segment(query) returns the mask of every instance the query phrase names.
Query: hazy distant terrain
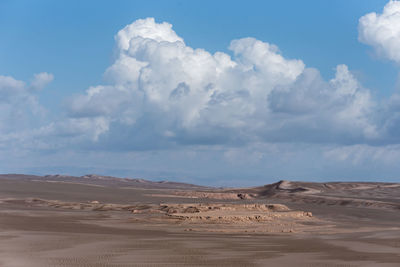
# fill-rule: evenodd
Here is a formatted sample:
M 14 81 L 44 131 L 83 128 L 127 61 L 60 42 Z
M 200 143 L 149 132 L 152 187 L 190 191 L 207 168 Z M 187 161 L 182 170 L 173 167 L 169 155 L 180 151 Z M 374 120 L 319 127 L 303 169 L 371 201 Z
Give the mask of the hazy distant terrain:
M 290 266 L 295 263 L 299 266 L 398 266 L 400 262 L 400 183 L 377 183 L 349 182 L 319 183 L 284 181 L 258 187 L 221 189 L 174 182 L 155 182 L 138 179 L 129 179 L 95 175 L 77 177 L 57 175 L 43 176 L 9 174 L 0 176 L 0 266 L 206 266 Z

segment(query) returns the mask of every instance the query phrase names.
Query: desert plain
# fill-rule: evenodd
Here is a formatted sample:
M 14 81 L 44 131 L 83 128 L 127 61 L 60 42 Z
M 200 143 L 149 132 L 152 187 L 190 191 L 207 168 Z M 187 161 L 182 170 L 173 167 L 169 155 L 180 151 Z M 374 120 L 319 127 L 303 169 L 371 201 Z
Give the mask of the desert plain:
M 210 266 L 400 266 L 400 183 L 344 182 L 315 183 L 309 182 L 282 181 L 257 187 L 241 188 L 217 188 L 170 182 L 159 182 L 94 175 L 77 177 L 61 175 L 35 176 L 31 175 L 6 174 L 0 176 L 0 266 Z

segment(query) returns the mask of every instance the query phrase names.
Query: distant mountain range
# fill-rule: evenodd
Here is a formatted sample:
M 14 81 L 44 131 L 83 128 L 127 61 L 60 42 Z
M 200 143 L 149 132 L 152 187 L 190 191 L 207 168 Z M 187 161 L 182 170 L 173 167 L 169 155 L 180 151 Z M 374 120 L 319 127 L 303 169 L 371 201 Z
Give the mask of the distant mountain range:
M 165 181 L 153 181 L 141 179 L 126 178 L 122 178 L 92 174 L 76 177 L 78 176 L 60 175 L 47 175 L 43 176 L 20 174 L 0 174 L 0 179 L 15 179 L 27 181 L 43 181 L 54 182 L 75 183 L 93 185 L 107 186 L 114 187 L 131 187 L 147 189 L 169 189 L 192 190 L 210 189 L 211 187 L 202 186 L 185 183 Z

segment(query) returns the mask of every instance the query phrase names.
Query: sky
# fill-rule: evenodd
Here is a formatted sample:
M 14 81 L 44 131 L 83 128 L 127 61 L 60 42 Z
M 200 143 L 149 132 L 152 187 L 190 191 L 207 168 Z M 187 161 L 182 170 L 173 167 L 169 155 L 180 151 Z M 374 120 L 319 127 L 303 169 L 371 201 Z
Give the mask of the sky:
M 64 174 L 81 175 L 90 173 L 156 180 L 170 180 L 217 186 L 246 186 L 270 183 L 280 179 L 318 181 L 399 181 L 400 161 L 400 2 L 374 0 L 328 1 L 324 0 L 294 1 L 24 1 L 0 0 L 0 173 Z

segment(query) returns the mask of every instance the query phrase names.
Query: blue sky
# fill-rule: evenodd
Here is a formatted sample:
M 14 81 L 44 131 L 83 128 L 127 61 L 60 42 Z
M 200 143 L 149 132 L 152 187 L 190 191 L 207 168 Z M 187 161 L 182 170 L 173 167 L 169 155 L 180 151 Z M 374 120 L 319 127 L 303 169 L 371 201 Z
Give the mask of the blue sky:
M 0 4 L 0 75 L 25 82 L 25 85 L 10 85 L 9 79 L 0 84 L 0 95 L 7 93 L 0 125 L 1 147 L 0 158 L 4 159 L 0 172 L 67 173 L 76 174 L 97 173 L 154 179 L 165 178 L 206 184 L 229 185 L 243 185 L 272 182 L 276 178 L 315 180 L 377 179 L 396 180 L 398 171 L 397 100 L 399 61 L 393 44 L 400 36 L 394 30 L 392 39 L 380 36 L 384 19 L 383 8 L 392 4 L 395 18 L 397 2 L 356 0 L 348 1 L 74 1 L 20 1 L 2 0 Z M 183 40 L 185 47 L 169 48 L 166 53 L 186 53 L 186 59 L 177 65 L 163 65 L 165 54 L 156 56 L 149 47 L 142 53 L 119 49 L 116 34 L 126 26 L 145 18 L 155 18 L 154 22 L 137 23 L 132 32 L 126 34 L 128 38 L 153 38 L 138 32 L 141 27 L 150 27 L 155 31 L 167 31 L 156 27 L 165 21 L 172 26 L 167 42 Z M 132 58 L 151 63 L 150 73 L 160 72 L 159 68 L 169 66 L 173 72 L 147 79 L 148 87 L 132 86 L 131 70 L 119 61 L 126 53 Z M 185 70 L 181 65 L 200 58 L 186 48 L 203 49 L 212 63 L 209 68 L 196 64 Z M 224 77 L 212 77 L 204 72 L 215 65 L 223 69 Z M 359 19 L 375 11 L 381 19 L 360 24 Z M 232 58 L 231 64 L 223 63 L 212 57 L 216 51 Z M 211 84 L 213 94 L 201 95 L 195 90 Z M 41 87 L 32 93 L 33 81 L 41 81 Z M 96 99 L 90 98 L 89 87 L 96 87 Z M 280 55 L 278 69 L 270 67 L 276 63 L 276 55 Z M 399 27 L 397 19 L 389 20 L 394 28 Z M 179 100 L 171 98 L 172 92 L 179 93 Z M 245 68 L 253 63 L 253 75 Z M 258 50 L 260 46 L 271 55 L 267 56 Z M 242 40 L 235 45 L 231 45 L 231 40 Z M 133 50 L 142 43 L 130 44 Z M 36 73 L 48 73 L 39 77 L 33 78 Z M 11 98 L 10 87 L 17 94 Z M 205 97 L 209 97 L 208 102 L 201 102 Z M 160 50 L 165 48 L 158 40 Z M 243 154 L 252 155 L 243 160 Z M 145 92 L 144 96 L 135 91 Z
M 64 96 L 84 90 L 89 86 L 101 82 L 101 75 L 112 60 L 113 37 L 117 31 L 138 18 L 154 17 L 159 22 L 166 21 L 172 24 L 175 30 L 190 47 L 203 48 L 211 52 L 226 51 L 231 40 L 244 37 L 252 37 L 278 45 L 287 58 L 300 58 L 309 66 L 318 68 L 324 77 L 329 78 L 338 64 L 347 64 L 357 71 L 366 86 L 374 90 L 380 95 L 391 94 L 396 80 L 397 68 L 389 62 L 381 61 L 368 54 L 369 48 L 357 41 L 357 29 L 358 19 L 367 12 L 381 11 L 387 1 L 369 0 L 336 1 L 312 0 L 306 2 L 298 1 L 251 1 L 245 4 L 241 1 L 66 1 L 15 1 L 5 0 L 0 3 L 0 31 L 2 38 L 0 45 L 0 72 L 4 75 L 10 75 L 25 80 L 29 79 L 33 72 L 50 71 L 57 76 L 50 88 L 54 89 L 51 96 L 43 96 L 51 105 L 58 93 Z

